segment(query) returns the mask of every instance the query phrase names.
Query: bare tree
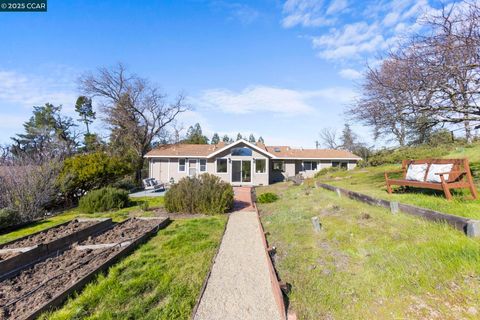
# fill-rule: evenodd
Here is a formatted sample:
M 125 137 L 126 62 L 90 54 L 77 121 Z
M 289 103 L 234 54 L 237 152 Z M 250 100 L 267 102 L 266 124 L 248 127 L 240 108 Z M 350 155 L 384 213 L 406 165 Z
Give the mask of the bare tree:
M 47 208 L 53 205 L 59 192 L 58 188 L 57 179 L 61 166 L 61 160 L 53 159 L 43 163 L 37 163 L 29 159 L 21 159 L 17 158 L 7 165 L 0 166 L 0 208 L 7 208 L 15 211 L 18 215 L 18 220 L 12 222 L 26 222 L 31 221 L 42 216 Z
M 337 133 L 335 129 L 331 128 L 324 128 L 320 131 L 319 135 L 320 139 L 321 140 L 323 145 L 330 149 L 337 149 L 339 148 L 339 144 L 337 140 Z
M 88 74 L 80 78 L 80 89 L 88 96 L 100 98 L 103 120 L 108 124 L 111 131 L 110 139 L 113 146 L 119 148 L 124 152 L 133 154 L 133 160 L 136 174 L 135 179 L 140 182 L 144 160 L 144 156 L 151 148 L 154 141 L 162 136 L 179 114 L 189 109 L 183 94 L 179 94 L 172 102 L 166 102 L 166 96 L 156 87 L 151 85 L 149 81 L 128 72 L 121 63 L 111 68 L 99 68 L 95 74 Z

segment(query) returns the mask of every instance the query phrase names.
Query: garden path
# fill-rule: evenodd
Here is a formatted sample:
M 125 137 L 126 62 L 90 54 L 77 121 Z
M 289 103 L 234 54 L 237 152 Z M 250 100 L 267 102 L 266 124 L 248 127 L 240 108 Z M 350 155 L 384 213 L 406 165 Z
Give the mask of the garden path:
M 272 288 L 266 254 L 261 234 L 260 223 L 251 201 L 250 188 L 235 188 L 236 208 L 240 209 L 231 213 L 221 245 L 199 305 L 194 318 L 195 320 L 210 319 L 208 320 L 251 319 L 276 320 L 281 319 Z

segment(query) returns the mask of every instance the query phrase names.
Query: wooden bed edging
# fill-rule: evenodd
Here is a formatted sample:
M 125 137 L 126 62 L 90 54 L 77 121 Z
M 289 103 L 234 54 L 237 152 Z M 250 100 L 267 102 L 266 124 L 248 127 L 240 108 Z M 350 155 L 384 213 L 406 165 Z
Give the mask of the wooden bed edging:
M 129 245 L 120 250 L 118 253 L 93 270 L 88 274 L 75 283 L 66 288 L 63 292 L 57 295 L 47 303 L 40 307 L 25 318 L 25 320 L 34 320 L 44 312 L 55 308 L 61 306 L 68 297 L 73 293 L 82 289 L 100 272 L 105 272 L 115 263 L 129 254 L 136 249 L 137 246 L 145 242 L 159 230 L 165 227 L 170 223 L 170 219 L 168 218 L 149 218 L 154 219 L 163 220 L 158 224 L 138 238 Z M 141 219 L 145 221 L 145 218 Z
M 209 278 L 210 278 L 212 269 L 219 252 L 226 230 L 230 215 L 228 213 L 227 216 L 227 220 L 224 226 L 221 239 L 218 247 L 215 254 L 212 258 L 210 266 L 207 274 L 203 282 L 200 293 L 198 297 L 194 307 L 192 311 L 191 318 L 192 320 L 194 319 L 200 304 L 202 298 L 206 289 Z
M 103 231 L 113 226 L 112 219 L 110 218 L 95 218 L 91 219 L 73 219 L 79 222 L 88 221 L 95 221 L 97 222 L 75 232 L 47 243 L 37 245 L 30 250 L 21 253 L 6 260 L 0 261 L 0 281 L 14 276 L 24 269 L 42 260 L 65 250 L 73 243 L 85 240 L 90 236 Z M 26 238 L 69 223 L 73 220 L 67 222 L 41 231 L 30 235 L 19 238 L 4 244 L 0 248 L 24 239 Z
M 480 237 L 480 220 L 476 220 L 467 218 L 444 213 L 437 211 L 423 208 L 401 203 L 398 203 L 398 209 L 405 213 L 417 216 L 436 222 L 444 222 L 463 232 L 470 237 Z M 380 206 L 386 208 L 390 208 L 392 203 L 397 203 L 381 199 L 378 199 L 364 194 L 334 186 L 318 182 L 315 182 L 316 187 L 321 187 L 328 190 L 343 194 L 352 199 L 373 205 Z
M 256 193 L 253 187 L 251 192 L 252 198 L 252 203 L 258 220 L 260 236 L 261 236 L 266 258 L 269 271 L 271 285 L 274 296 L 278 309 L 280 315 L 282 320 L 287 320 L 287 309 L 285 303 L 284 297 L 282 291 L 280 287 L 280 281 L 275 270 L 271 257 L 269 253 L 269 248 L 265 233 L 260 217 L 257 205 L 256 204 Z

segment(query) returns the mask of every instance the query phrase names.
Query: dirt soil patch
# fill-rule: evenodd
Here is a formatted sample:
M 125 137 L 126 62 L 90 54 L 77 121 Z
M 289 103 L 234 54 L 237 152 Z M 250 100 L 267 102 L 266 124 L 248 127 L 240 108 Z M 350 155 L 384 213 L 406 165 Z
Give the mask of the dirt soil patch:
M 110 258 L 117 254 L 122 248 L 118 246 L 92 250 L 78 250 L 74 247 L 67 250 L 58 256 L 47 259 L 22 272 L 15 277 L 0 282 L 0 319 L 24 319 L 33 312 L 41 308 L 72 285 L 95 270 Z M 159 219 L 146 220 L 136 219 L 131 219 L 114 227 L 95 237 L 91 238 L 81 244 L 117 243 L 128 240 L 135 240 L 160 223 Z
M 66 224 L 51 228 L 39 233 L 31 235 L 19 240 L 8 243 L 4 245 L 0 245 L 0 249 L 8 249 L 15 248 L 30 247 L 45 243 L 51 242 L 85 228 L 98 222 L 99 221 L 92 220 L 82 221 L 74 220 Z

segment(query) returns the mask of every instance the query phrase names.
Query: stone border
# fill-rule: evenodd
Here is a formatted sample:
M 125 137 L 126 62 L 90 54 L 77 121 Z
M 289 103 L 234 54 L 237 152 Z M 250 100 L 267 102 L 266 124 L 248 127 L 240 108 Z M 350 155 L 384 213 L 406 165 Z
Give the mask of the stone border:
M 272 260 L 270 256 L 270 252 L 264 230 L 256 203 L 256 193 L 253 187 L 251 192 L 252 200 L 252 204 L 255 210 L 259 225 L 259 230 L 264 248 L 267 261 L 272 289 L 274 296 L 278 309 L 280 315 L 282 320 L 287 320 L 287 309 L 285 303 L 283 294 L 280 285 L 280 281 L 275 270 Z M 289 312 L 288 319 L 292 317 Z
M 52 298 L 50 301 L 34 311 L 25 318 L 25 320 L 32 320 L 37 318 L 42 313 L 55 308 L 61 306 L 66 299 L 73 293 L 82 289 L 100 272 L 105 272 L 114 264 L 122 258 L 123 258 L 135 250 L 138 245 L 145 242 L 159 230 L 167 226 L 170 222 L 169 218 L 158 218 L 159 223 L 153 227 L 151 229 L 122 249 L 115 255 L 111 257 L 78 281 L 72 284 L 61 293 Z
M 342 194 L 352 199 L 373 205 L 389 208 L 394 212 L 395 210 L 399 210 L 405 213 L 421 217 L 436 222 L 444 222 L 463 232 L 470 237 L 480 237 L 480 220 L 476 220 L 467 218 L 444 213 L 437 211 L 423 208 L 401 203 L 379 199 L 360 193 L 315 181 L 315 186 L 336 192 L 339 196 Z
M 72 244 L 86 239 L 90 236 L 103 231 L 113 226 L 111 218 L 100 218 L 98 219 L 73 219 L 79 222 L 93 221 L 97 222 L 93 224 L 75 232 L 54 240 L 50 242 L 37 245 L 22 253 L 0 262 L 0 281 L 14 276 L 24 269 L 52 255 L 58 254 L 68 248 Z M 70 223 L 71 221 L 43 230 L 34 234 L 38 234 L 58 227 Z M 30 235 L 11 241 L 2 245 L 2 247 L 16 242 L 30 236 Z

